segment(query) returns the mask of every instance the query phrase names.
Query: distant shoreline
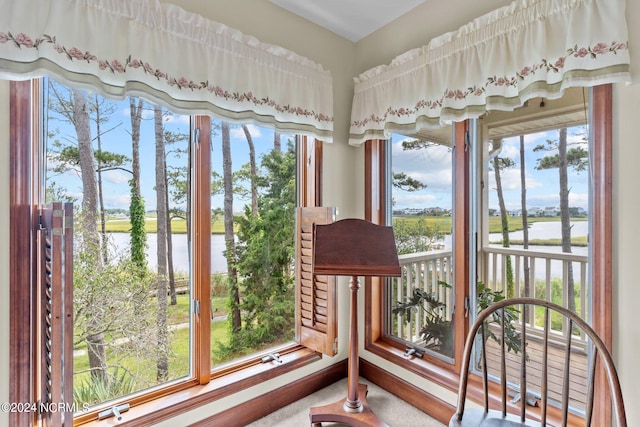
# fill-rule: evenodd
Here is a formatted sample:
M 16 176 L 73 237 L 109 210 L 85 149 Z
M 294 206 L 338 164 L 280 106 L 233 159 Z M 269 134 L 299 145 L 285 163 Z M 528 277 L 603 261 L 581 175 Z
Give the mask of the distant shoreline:
M 528 244 L 532 246 L 562 246 L 562 242 L 561 239 L 533 239 L 529 240 Z M 571 246 L 582 247 L 588 247 L 588 242 L 586 236 L 582 236 L 578 237 L 572 237 L 571 242 Z M 524 242 L 521 240 L 509 240 L 510 245 L 517 245 L 522 246 Z M 490 244 L 495 245 L 502 245 L 502 240 L 497 241 L 490 241 Z

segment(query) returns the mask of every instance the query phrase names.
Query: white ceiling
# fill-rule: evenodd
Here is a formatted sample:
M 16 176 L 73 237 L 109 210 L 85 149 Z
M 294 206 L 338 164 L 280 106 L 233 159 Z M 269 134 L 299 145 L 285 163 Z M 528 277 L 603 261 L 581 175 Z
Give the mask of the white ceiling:
M 356 42 L 419 5 L 427 0 L 269 0 L 273 3 L 354 42 Z

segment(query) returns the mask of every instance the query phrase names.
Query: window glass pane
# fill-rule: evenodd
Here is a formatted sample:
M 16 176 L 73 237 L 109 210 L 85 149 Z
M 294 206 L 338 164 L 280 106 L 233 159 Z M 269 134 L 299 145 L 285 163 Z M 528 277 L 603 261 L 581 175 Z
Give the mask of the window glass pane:
M 212 175 L 211 179 L 212 231 L 212 322 L 211 327 L 213 367 L 262 350 L 291 342 L 295 338 L 294 245 L 294 218 L 296 202 L 296 153 L 293 136 L 276 134 L 273 130 L 251 125 L 238 125 L 212 120 Z
M 489 137 L 484 156 L 484 172 L 486 179 L 483 225 L 484 257 L 482 276 L 485 285 L 508 296 L 533 296 L 554 301 L 586 316 L 589 218 L 589 151 L 586 106 L 580 96 L 577 112 L 554 113 L 552 101 L 533 100 L 525 107 L 536 120 L 523 116 L 515 123 L 492 126 L 490 116 L 487 120 Z M 551 117 L 543 121 L 538 116 L 546 111 Z M 550 126 L 551 121 L 558 123 L 555 127 Z M 525 128 L 526 132 L 515 131 Z
M 452 325 L 453 306 L 452 223 L 453 177 L 452 129 L 448 126 L 437 131 L 426 133 L 418 138 L 393 135 L 389 143 L 391 162 L 388 187 L 391 223 L 393 227 L 403 275 L 397 279 L 392 279 L 387 287 L 387 334 L 411 347 L 419 348 L 439 357 L 453 358 L 454 331 Z
M 177 115 L 139 99 L 131 99 L 115 102 L 84 90 L 73 90 L 49 80 L 45 88 L 46 168 L 45 175 L 46 201 L 72 201 L 74 205 L 74 398 L 79 403 L 97 404 L 190 375 L 190 278 L 188 205 L 189 201 L 189 117 Z
M 567 91 L 561 100 L 531 99 L 525 106 L 511 113 L 493 113 L 484 118 L 486 132 L 483 159 L 483 179 L 485 183 L 481 213 L 481 242 L 478 255 L 479 280 L 476 305 L 479 310 L 497 298 L 527 296 L 552 301 L 568 308 L 589 321 L 589 218 L 590 182 L 586 93 L 580 87 Z M 576 381 L 571 382 L 571 402 L 579 409 L 581 396 L 586 395 L 586 343 L 582 335 L 573 336 L 575 350 L 572 355 L 572 370 L 576 369 Z M 553 333 L 550 340 L 560 345 L 570 332 L 565 325 L 551 318 Z M 527 351 L 531 376 L 536 377 L 540 369 L 535 346 L 531 344 Z M 543 326 L 543 313 L 530 311 L 524 314 L 531 330 Z M 519 348 L 519 334 L 507 336 L 511 357 L 519 360 L 520 356 L 513 348 Z M 526 390 L 535 396 L 540 394 L 540 385 L 532 382 Z M 497 374 L 500 370 L 499 360 L 489 360 L 491 371 Z M 549 390 L 552 396 L 559 399 L 562 391 L 557 388 Z M 496 340 L 488 339 L 488 346 L 497 345 Z

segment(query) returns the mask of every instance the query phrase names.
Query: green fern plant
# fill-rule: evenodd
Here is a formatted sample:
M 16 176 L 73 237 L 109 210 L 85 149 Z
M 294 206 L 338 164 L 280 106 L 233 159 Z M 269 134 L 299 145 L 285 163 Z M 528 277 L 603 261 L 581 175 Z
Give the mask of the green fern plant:
M 453 321 L 446 318 L 446 305 L 439 298 L 438 293 L 434 292 L 430 293 L 420 289 L 414 289 L 410 297 L 405 302 L 397 302 L 392 309 L 393 314 L 401 316 L 405 322 L 409 322 L 414 315 L 424 316 L 424 325 L 419 332 L 425 344 L 425 348 L 432 350 L 445 355 L 453 356 Z M 514 307 L 508 307 L 504 309 L 505 323 L 505 330 L 504 337 L 508 350 L 516 354 L 522 351 L 522 344 L 521 335 L 515 327 L 515 322 L 518 318 L 519 310 Z M 476 284 L 478 312 L 480 312 L 492 304 L 502 300 L 505 298 L 502 292 L 489 289 L 481 281 Z M 495 335 L 490 325 L 492 323 L 501 324 L 501 312 L 495 312 L 484 325 L 485 339 L 492 339 L 499 343 L 501 338 Z M 440 280 L 437 285 L 450 289 L 451 285 Z
M 499 343 L 501 343 L 500 337 L 496 336 L 490 326 L 493 323 L 500 325 L 502 320 L 502 313 L 504 312 L 505 323 L 504 332 L 504 339 L 507 350 L 517 354 L 522 350 L 522 342 L 521 335 L 517 330 L 515 325 L 519 315 L 520 311 L 513 306 L 507 306 L 503 311 L 499 310 L 494 312 L 490 317 L 491 320 L 484 323 L 484 327 L 485 339 L 490 338 Z M 479 313 L 493 304 L 505 299 L 505 296 L 499 291 L 493 291 L 487 287 L 482 282 L 478 282 L 476 288 L 477 293 L 478 311 Z
M 116 366 L 111 373 L 102 378 L 97 376 L 84 379 L 80 384 L 75 386 L 73 391 L 74 401 L 80 408 L 84 405 L 91 405 L 111 400 L 115 398 L 130 394 L 135 390 L 135 378 L 125 369 L 120 369 Z

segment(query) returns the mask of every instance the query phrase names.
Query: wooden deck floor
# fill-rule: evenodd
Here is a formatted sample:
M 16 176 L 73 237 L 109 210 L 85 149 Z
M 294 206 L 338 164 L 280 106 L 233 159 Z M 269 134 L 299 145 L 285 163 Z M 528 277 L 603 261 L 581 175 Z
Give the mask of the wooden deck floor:
M 581 350 L 573 350 L 569 362 L 569 370 L 570 389 L 569 396 L 572 408 L 583 412 L 587 393 L 588 361 L 586 353 Z M 565 348 L 560 345 L 549 345 L 548 372 L 548 390 L 550 401 L 560 402 L 562 398 L 562 386 L 565 367 Z M 540 339 L 527 339 L 527 392 L 540 397 L 542 369 L 542 344 Z M 506 360 L 507 384 L 520 384 L 520 378 L 521 354 L 507 353 Z M 500 375 L 500 351 L 499 344 L 492 340 L 487 341 L 488 365 L 490 375 L 495 375 L 496 380 L 499 381 Z

